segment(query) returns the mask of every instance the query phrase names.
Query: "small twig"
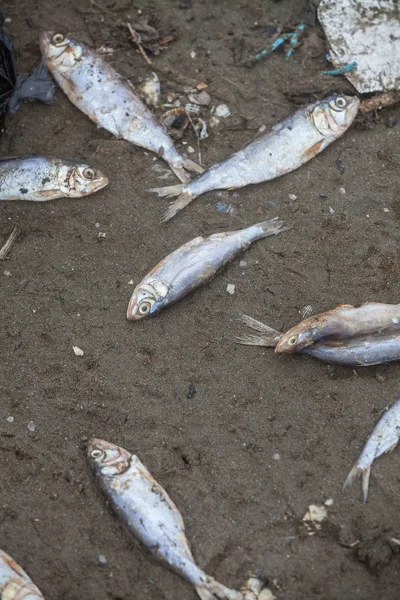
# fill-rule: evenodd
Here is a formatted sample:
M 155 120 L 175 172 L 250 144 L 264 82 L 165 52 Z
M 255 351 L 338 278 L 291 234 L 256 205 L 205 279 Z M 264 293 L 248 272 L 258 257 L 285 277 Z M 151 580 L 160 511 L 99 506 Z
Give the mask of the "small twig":
M 132 40 L 137 46 L 142 55 L 147 63 L 151 66 L 152 62 L 147 55 L 143 47 L 140 42 L 141 40 L 140 35 L 131 27 L 130 23 L 127 23 L 127 26 L 131 35 Z
M 400 102 L 400 91 L 392 91 L 378 95 L 366 100 L 361 103 L 359 108 L 360 112 L 364 115 L 375 110 L 379 110 L 385 107 L 391 106 Z
M 6 242 L 0 250 L 0 260 L 4 260 L 7 256 L 13 244 L 14 244 L 20 233 L 20 230 L 16 227 L 15 227 Z

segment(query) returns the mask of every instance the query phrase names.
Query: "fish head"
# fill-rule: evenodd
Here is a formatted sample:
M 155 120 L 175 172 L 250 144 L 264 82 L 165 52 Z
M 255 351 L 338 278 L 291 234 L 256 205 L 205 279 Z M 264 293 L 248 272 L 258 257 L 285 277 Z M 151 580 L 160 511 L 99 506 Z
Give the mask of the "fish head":
M 58 169 L 58 182 L 61 192 L 67 197 L 80 197 L 89 195 L 101 189 L 107 185 L 109 180 L 102 172 L 85 164 L 79 165 L 73 165 L 61 164 Z
M 131 460 L 131 454 L 123 448 L 101 439 L 94 438 L 89 441 L 87 451 L 88 458 L 94 471 L 99 474 L 111 477 L 113 476 L 122 474 L 129 468 Z
M 170 288 L 160 280 L 154 278 L 143 283 L 139 284 L 135 289 L 128 304 L 127 315 L 128 320 L 136 321 L 153 314 L 163 306 L 163 302 L 167 296 Z
M 312 110 L 312 118 L 314 125 L 322 135 L 337 138 L 341 136 L 349 127 L 355 118 L 357 113 L 360 102 L 359 98 L 355 96 L 339 95 L 333 95 L 318 103 Z
M 282 354 L 284 354 L 296 352 L 313 344 L 318 339 L 318 330 L 314 327 L 310 327 L 308 321 L 306 320 L 292 328 L 282 336 L 275 348 L 275 352 Z
M 84 47 L 72 39 L 60 33 L 47 32 L 43 32 L 40 37 L 39 41 L 42 54 L 46 59 L 49 69 L 57 68 L 57 72 L 67 72 L 77 64 L 81 59 L 84 52 Z

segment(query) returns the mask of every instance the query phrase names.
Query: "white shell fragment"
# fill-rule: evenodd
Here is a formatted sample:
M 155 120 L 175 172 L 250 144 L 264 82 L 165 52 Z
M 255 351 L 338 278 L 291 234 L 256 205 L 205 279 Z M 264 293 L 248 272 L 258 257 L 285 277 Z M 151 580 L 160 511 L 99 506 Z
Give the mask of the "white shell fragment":
M 78 347 L 77 346 L 73 346 L 73 350 L 75 355 L 78 356 L 82 356 L 84 355 L 84 351 Z
M 235 292 L 235 284 L 228 284 L 226 288 L 227 293 L 231 295 L 233 295 Z
M 321 523 L 326 520 L 328 515 L 326 507 L 322 505 L 309 505 L 308 510 L 304 515 L 303 520 L 308 526 L 312 525 L 317 530 L 321 529 Z M 308 527 L 309 532 L 312 530 Z
M 146 78 L 143 83 L 138 86 L 137 91 L 139 95 L 149 107 L 154 107 L 158 106 L 159 101 L 161 92 L 160 81 L 156 73 L 153 72 L 150 77 Z
M 321 0 L 318 9 L 318 16 L 328 41 L 332 63 L 335 68 L 341 68 L 353 62 L 357 62 L 357 67 L 344 74 L 355 87 L 359 93 L 365 93 L 400 89 L 400 16 L 397 0 L 364 0 L 356 2 L 352 0 Z
M 214 113 L 216 117 L 225 118 L 229 117 L 231 113 L 230 109 L 229 108 L 226 104 L 219 104 L 215 109 L 215 113 Z

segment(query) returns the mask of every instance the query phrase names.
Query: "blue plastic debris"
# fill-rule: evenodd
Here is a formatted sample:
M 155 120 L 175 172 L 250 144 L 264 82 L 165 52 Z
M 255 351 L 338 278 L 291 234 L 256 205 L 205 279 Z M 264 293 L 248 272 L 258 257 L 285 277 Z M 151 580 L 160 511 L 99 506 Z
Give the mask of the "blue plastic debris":
M 284 34 L 279 37 L 272 43 L 270 48 L 262 50 L 261 52 L 254 56 L 254 60 L 259 60 L 264 57 L 272 53 L 284 43 L 288 40 L 290 40 L 290 47 L 286 54 L 285 58 L 289 59 L 300 42 L 300 35 L 304 32 L 306 24 L 302 23 L 298 26 L 297 26 L 294 32 Z
M 233 213 L 234 211 L 234 207 L 230 203 L 229 205 L 226 203 L 222 201 L 219 201 L 216 206 L 218 211 L 220 212 Z
M 357 62 L 354 61 L 337 69 L 336 69 L 329 71 L 322 71 L 321 74 L 324 75 L 334 76 L 341 75 L 345 73 L 349 72 L 357 68 Z

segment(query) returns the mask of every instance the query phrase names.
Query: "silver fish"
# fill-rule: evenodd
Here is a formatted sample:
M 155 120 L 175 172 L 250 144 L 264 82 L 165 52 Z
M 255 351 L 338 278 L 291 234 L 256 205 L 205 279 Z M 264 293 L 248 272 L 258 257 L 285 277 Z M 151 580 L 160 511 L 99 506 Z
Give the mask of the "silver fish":
M 163 217 L 166 222 L 198 196 L 212 190 L 221 189 L 233 189 L 270 180 L 291 172 L 310 160 L 343 134 L 349 127 L 357 114 L 359 98 L 351 96 L 331 96 L 323 100 L 307 106 L 286 118 L 273 127 L 272 131 L 261 135 L 230 157 L 206 170 L 203 174 L 186 185 L 179 185 L 150 189 L 160 196 L 171 198 L 178 195 L 178 199 L 171 203 Z
M 0 159 L 0 200 L 18 200 L 45 201 L 63 197 L 75 198 L 89 195 L 105 187 L 108 183 L 108 178 L 102 173 L 85 164 L 76 164 L 60 159 L 51 159 L 37 156 Z
M 43 595 L 23 569 L 7 554 L 4 551 L 0 550 L 0 596 L 1 600 L 44 600 Z
M 198 594 L 202 600 L 243 600 L 243 595 L 222 585 L 204 573 L 195 563 L 186 538 L 183 520 L 178 509 L 167 493 L 157 482 L 137 457 L 126 450 L 111 443 L 98 439 L 91 439 L 88 445 L 88 457 L 97 479 L 110 504 L 129 532 L 147 547 L 156 558 L 195 587 Z
M 190 179 L 184 169 L 200 173 L 204 170 L 192 161 L 181 156 L 175 148 L 171 139 L 126 81 L 100 56 L 81 43 L 59 33 L 44 32 L 40 38 L 40 46 L 48 67 L 54 78 L 71 102 L 96 123 L 116 136 L 156 153 L 166 161 L 172 170 L 183 183 Z
M 344 484 L 343 489 L 352 484 L 355 479 L 362 474 L 362 486 L 364 502 L 367 502 L 370 473 L 374 460 L 383 454 L 393 451 L 400 439 L 400 397 L 385 412 L 373 430 L 359 458 L 350 472 Z
M 155 266 L 134 290 L 128 306 L 127 315 L 128 320 L 137 320 L 153 314 L 179 300 L 210 279 L 222 268 L 255 241 L 268 236 L 278 234 L 285 230 L 284 223 L 276 219 L 265 222 L 238 231 L 213 234 L 207 238 L 198 237 L 188 242 L 170 254 Z
M 400 360 L 400 331 L 383 334 L 371 334 L 347 339 L 318 342 L 311 346 L 301 349 L 297 353 L 311 356 L 326 363 L 353 366 L 368 366 L 386 363 Z M 245 335 L 236 339 L 237 343 L 248 345 L 255 345 L 271 347 L 275 347 L 283 337 L 283 334 L 244 314 L 241 319 L 247 326 L 258 331 L 261 335 Z
M 371 333 L 379 333 L 393 331 L 400 331 L 400 305 L 373 302 L 364 304 L 359 307 L 355 307 L 351 305 L 341 305 L 329 311 L 305 319 L 285 333 L 275 348 L 277 353 L 288 353 L 300 350 L 317 342 L 329 339 L 341 340 Z

